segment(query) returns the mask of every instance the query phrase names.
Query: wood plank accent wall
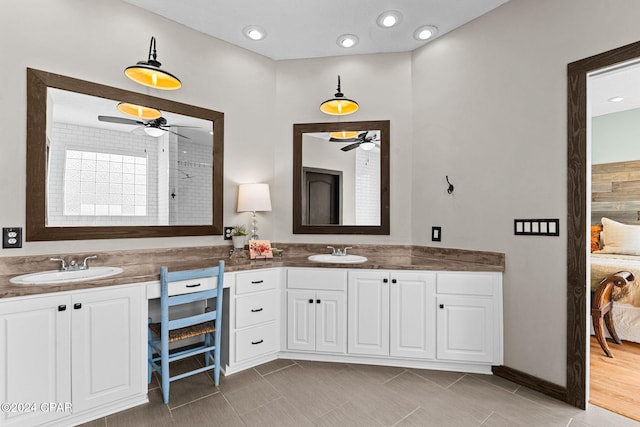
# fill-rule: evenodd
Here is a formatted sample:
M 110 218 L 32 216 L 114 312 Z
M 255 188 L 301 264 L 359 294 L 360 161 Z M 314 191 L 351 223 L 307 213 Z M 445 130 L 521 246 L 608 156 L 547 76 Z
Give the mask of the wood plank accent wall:
M 602 216 L 627 224 L 640 224 L 640 161 L 631 161 L 592 165 L 592 202 L 591 225 L 600 224 Z

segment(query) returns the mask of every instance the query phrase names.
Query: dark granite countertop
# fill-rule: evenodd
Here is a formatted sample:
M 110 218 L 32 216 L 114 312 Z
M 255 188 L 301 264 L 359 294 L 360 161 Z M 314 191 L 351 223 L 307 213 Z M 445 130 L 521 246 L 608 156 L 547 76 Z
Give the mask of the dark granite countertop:
M 132 251 L 106 252 L 99 255 L 98 261 L 93 264 L 123 267 L 123 272 L 115 276 L 100 279 L 60 284 L 38 285 L 15 285 L 10 283 L 9 279 L 18 275 L 39 271 L 51 270 L 56 266 L 48 261 L 50 255 L 41 255 L 21 257 L 0 258 L 0 298 L 5 298 L 146 282 L 159 280 L 159 268 L 166 265 L 170 270 L 182 270 L 208 267 L 216 264 L 219 259 L 225 260 L 225 272 L 238 272 L 281 267 L 322 268 L 425 270 L 503 272 L 505 267 L 504 254 L 490 252 L 393 245 L 354 245 L 353 253 L 365 255 L 370 259 L 366 262 L 357 264 L 321 263 L 309 261 L 306 256 L 317 253 L 326 253 L 325 245 L 299 244 L 279 244 L 285 251 L 284 257 L 264 260 L 229 259 L 229 247 L 178 248 Z M 81 258 L 84 254 L 74 256 Z

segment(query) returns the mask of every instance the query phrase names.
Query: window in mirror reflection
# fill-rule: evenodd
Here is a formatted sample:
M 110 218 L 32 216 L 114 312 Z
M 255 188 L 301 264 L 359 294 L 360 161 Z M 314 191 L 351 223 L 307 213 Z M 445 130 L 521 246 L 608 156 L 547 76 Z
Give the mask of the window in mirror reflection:
M 72 92 L 48 88 L 48 104 L 52 119 L 47 125 L 47 226 L 56 226 L 207 225 L 212 223 L 212 171 L 213 155 L 211 135 L 212 125 L 210 121 L 162 111 L 167 126 L 149 127 L 147 121 L 134 121 L 128 118 L 121 123 L 116 120 L 127 117 L 117 112 L 117 101 L 94 97 Z M 109 116 L 111 121 L 99 120 L 98 116 Z
M 334 133 L 324 132 L 304 133 L 302 138 L 303 194 L 303 202 L 302 206 L 303 224 L 312 225 L 320 224 L 357 225 L 371 225 L 376 226 L 381 224 L 380 213 L 380 130 L 362 130 L 342 138 Z

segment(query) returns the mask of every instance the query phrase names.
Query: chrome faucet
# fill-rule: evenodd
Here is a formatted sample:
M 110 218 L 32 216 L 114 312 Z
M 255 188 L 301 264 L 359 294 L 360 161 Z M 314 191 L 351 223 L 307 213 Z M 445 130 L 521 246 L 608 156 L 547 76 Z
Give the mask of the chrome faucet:
M 332 249 L 332 255 L 337 256 L 344 256 L 348 255 L 347 252 L 350 249 L 352 249 L 352 247 L 345 247 L 342 249 L 336 249 L 335 247 L 331 246 L 327 246 L 327 248 Z
M 88 256 L 84 258 L 82 263 L 79 268 L 80 270 L 84 270 L 89 269 L 88 260 L 93 259 L 97 259 L 97 256 L 95 255 L 91 256 Z
M 75 271 L 79 269 L 79 264 L 78 266 L 77 261 L 76 259 L 72 259 L 69 263 L 68 270 L 71 271 Z
M 68 269 L 67 265 L 64 259 L 65 258 L 50 258 L 50 261 L 60 261 L 61 263 L 61 265 L 59 271 L 67 271 Z

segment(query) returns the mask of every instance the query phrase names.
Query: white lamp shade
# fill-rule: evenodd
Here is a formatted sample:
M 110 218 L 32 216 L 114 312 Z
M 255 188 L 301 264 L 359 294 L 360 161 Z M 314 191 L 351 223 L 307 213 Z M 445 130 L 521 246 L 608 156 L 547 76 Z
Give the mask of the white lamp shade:
M 239 212 L 272 211 L 269 188 L 268 184 L 255 183 L 253 184 L 239 184 L 237 211 Z

